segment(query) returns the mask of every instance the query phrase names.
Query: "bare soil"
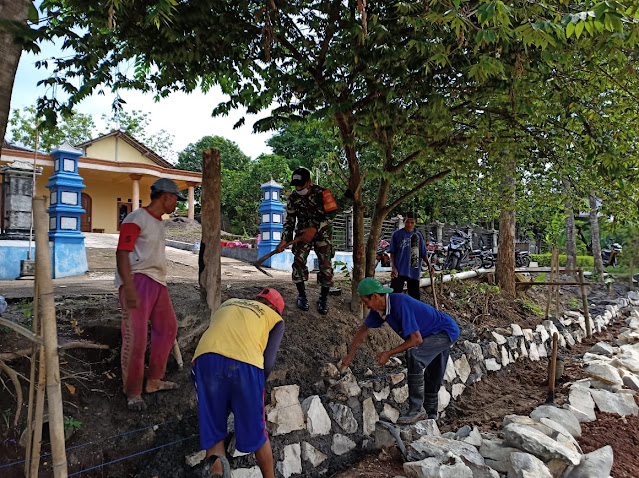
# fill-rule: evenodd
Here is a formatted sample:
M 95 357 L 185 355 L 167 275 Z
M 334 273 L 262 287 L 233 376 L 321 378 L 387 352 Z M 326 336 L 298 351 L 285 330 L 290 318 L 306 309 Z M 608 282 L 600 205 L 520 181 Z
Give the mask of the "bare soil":
M 82 474 L 86 477 L 164 476 L 188 477 L 194 474 L 184 463 L 184 456 L 199 450 L 195 394 L 187 370 L 178 371 L 176 362 L 170 357 L 166 377 L 180 384 L 181 390 L 145 395 L 148 411 L 141 413 L 128 412 L 121 390 L 121 374 L 119 365 L 120 307 L 114 291 L 82 294 L 74 288 L 56 292 L 58 328 L 61 343 L 79 340 L 88 340 L 108 345 L 108 350 L 69 349 L 61 354 L 61 380 L 67 426 L 75 432 L 67 441 L 69 473 L 96 467 Z M 274 371 L 267 384 L 267 404 L 271 387 L 294 383 L 300 384 L 300 397 L 324 391 L 319 371 L 328 362 L 337 363 L 345 353 L 353 333 L 362 321 L 360 313 L 351 312 L 349 288 L 341 276 L 342 294 L 331 298 L 329 316 L 319 316 L 314 306 L 320 289 L 315 283 L 308 286 L 312 308 L 304 314 L 294 306 L 297 292 L 286 272 L 271 280 L 244 264 L 223 263 L 223 300 L 233 297 L 253 297 L 265 286 L 276 286 L 288 304 L 283 314 L 286 330 Z M 546 399 L 546 362 L 521 361 L 504 371 L 489 375 L 469 388 L 448 411 L 441 423 L 442 431 L 472 424 L 485 431 L 498 429 L 503 416 L 510 413 L 526 414 Z M 480 285 L 484 279 L 444 285 L 438 292 L 441 308 L 458 320 L 462 333 L 460 340 L 476 340 L 495 327 L 505 327 L 514 322 L 532 328 L 542 320 L 533 305 L 544 306 L 545 294 L 533 288 L 514 301 L 486 294 Z M 210 313 L 201 302 L 194 268 L 174 261 L 170 266 L 169 289 L 178 318 L 178 333 L 185 364 L 189 363 L 200 335 L 207 325 Z M 24 459 L 24 450 L 17 442 L 27 423 L 25 408 L 17 428 L 12 425 L 16 409 L 15 393 L 9 381 L 2 375 L 0 399 L 0 466 Z M 379 351 L 393 347 L 401 342 L 389 327 L 374 330 L 352 364 L 353 371 L 361 378 L 370 369 L 376 374 L 388 373 L 403 366 L 376 368 L 372 357 Z M 384 477 L 404 474 L 398 452 L 393 449 L 363 458 L 337 477 Z M 91 274 L 112 275 L 116 256 L 108 249 L 88 249 Z M 30 328 L 30 298 L 13 298 L 5 315 Z M 628 467 L 633 463 L 632 447 L 624 445 L 611 434 L 609 442 L 615 449 L 615 466 Z M 0 330 L 0 354 L 28 347 L 28 343 L 11 332 Z M 567 352 L 565 380 L 577 378 L 580 371 L 576 359 L 590 344 L 582 344 Z M 18 359 L 7 362 L 20 374 L 25 401 L 28 389 L 29 359 Z M 22 464 L 0 469 L 2 477 L 23 476 Z M 636 421 L 627 418 L 627 430 L 636 442 L 639 431 Z M 567 288 L 561 298 L 566 308 L 579 295 Z M 593 423 L 613 429 L 619 425 L 619 419 L 604 419 Z M 41 463 L 42 477 L 51 476 L 50 462 L 46 456 Z M 422 299 L 431 303 L 430 290 L 423 290 Z M 582 443 L 586 446 L 590 428 L 585 426 Z M 562 404 L 563 390 L 560 386 L 555 399 Z M 43 453 L 49 452 L 48 438 L 45 434 Z M 591 296 L 607 297 L 606 292 L 597 290 Z M 594 340 L 608 340 L 613 337 L 608 333 Z M 237 458 L 239 464 L 246 463 L 247 458 Z

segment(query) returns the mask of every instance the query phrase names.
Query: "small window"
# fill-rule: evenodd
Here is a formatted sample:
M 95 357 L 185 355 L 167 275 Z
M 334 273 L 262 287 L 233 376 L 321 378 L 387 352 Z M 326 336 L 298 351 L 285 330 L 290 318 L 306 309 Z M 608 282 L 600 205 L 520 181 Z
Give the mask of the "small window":
M 262 217 L 262 223 L 269 223 L 270 221 L 270 215 L 268 214 L 263 214 Z
M 262 240 L 267 241 L 271 240 L 270 239 L 270 231 L 263 231 L 262 234 Z
M 266 201 L 270 199 L 270 191 L 266 190 L 265 192 L 264 190 L 264 200 Z
M 275 202 L 276 201 L 279 199 L 279 192 L 277 191 L 273 191 L 272 194 L 272 198 Z

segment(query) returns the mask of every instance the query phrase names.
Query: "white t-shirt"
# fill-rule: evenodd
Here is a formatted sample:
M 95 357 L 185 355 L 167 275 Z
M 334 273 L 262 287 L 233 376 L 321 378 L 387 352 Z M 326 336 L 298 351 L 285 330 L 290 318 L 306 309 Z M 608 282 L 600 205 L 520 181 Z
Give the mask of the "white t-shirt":
M 146 208 L 140 208 L 127 215 L 120 227 L 120 236 L 117 250 L 129 251 L 129 259 L 132 273 L 142 273 L 166 287 L 165 227 L 161 218 L 155 216 Z M 116 267 L 115 283 L 116 287 L 122 286 L 123 281 Z

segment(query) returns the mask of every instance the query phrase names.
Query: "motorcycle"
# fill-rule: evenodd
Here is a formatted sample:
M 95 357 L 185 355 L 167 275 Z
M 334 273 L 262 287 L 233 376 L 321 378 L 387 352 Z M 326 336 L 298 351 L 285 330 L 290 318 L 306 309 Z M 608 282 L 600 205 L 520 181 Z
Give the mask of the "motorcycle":
M 531 264 L 530 263 L 529 251 L 516 251 L 515 258 L 515 263 L 516 267 L 527 267 Z
M 459 270 L 463 267 L 471 266 L 472 267 L 481 267 L 481 260 L 479 256 L 472 256 L 471 239 L 469 235 L 459 230 L 455 230 L 455 233 L 451 236 L 448 247 L 448 251 L 444 268 L 446 270 Z
M 493 253 L 492 248 L 485 246 L 480 247 L 482 248 L 471 251 L 474 258 L 479 258 L 474 262 L 479 262 L 483 268 L 490 268 L 494 267 L 495 263 L 495 259 Z
M 436 270 L 442 270 L 446 260 L 447 252 L 447 248 L 443 246 L 443 244 L 435 241 L 431 233 L 429 235 L 429 239 L 425 241 L 427 253 L 427 257 L 432 267 Z M 425 263 L 422 262 L 422 270 L 427 272 L 427 267 Z
M 381 267 L 390 267 L 391 265 L 390 256 L 388 250 L 390 243 L 382 239 L 381 238 L 377 248 L 376 255 L 376 266 L 381 262 Z
M 617 264 L 617 256 L 621 253 L 623 249 L 622 245 L 618 243 L 613 243 L 610 239 L 607 243 L 607 248 L 602 249 L 601 253 L 602 257 L 603 265 L 608 266 L 615 267 Z

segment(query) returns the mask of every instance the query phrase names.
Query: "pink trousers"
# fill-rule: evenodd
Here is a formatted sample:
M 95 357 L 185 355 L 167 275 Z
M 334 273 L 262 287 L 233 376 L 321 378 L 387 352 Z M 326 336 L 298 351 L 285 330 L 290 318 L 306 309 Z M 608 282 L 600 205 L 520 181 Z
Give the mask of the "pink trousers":
M 177 319 L 169 296 L 167 287 L 142 274 L 134 274 L 134 285 L 139 297 L 139 307 L 135 309 L 127 309 L 123 286 L 119 290 L 119 295 L 122 312 L 121 332 L 122 336 L 121 361 L 124 393 L 129 397 L 142 395 L 145 361 L 145 355 L 147 344 L 148 324 L 149 320 L 151 324 L 151 347 L 147 377 L 154 380 L 163 378 L 165 372 L 167 360 L 175 340 L 177 331 Z

